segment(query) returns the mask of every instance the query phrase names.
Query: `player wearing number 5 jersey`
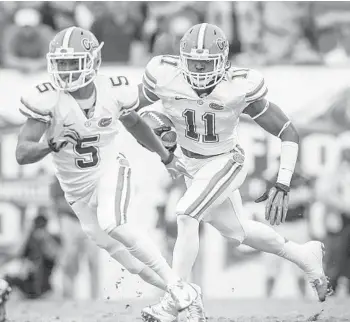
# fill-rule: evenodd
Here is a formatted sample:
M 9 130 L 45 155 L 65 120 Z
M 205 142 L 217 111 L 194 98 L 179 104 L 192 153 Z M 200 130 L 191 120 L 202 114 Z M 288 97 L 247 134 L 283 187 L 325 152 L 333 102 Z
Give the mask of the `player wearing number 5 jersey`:
M 248 115 L 259 125 L 268 132 L 281 139 L 281 159 L 277 182 L 257 202 L 268 200 L 266 207 L 266 219 L 273 225 L 283 223 L 287 213 L 289 187 L 298 154 L 298 135 L 294 127 L 279 107 L 266 99 L 267 87 L 264 79 L 260 73 L 252 69 L 232 67 L 228 61 L 228 42 L 221 29 L 214 25 L 203 23 L 192 27 L 183 36 L 180 46 L 180 56 L 156 56 L 149 62 L 144 73 L 142 82 L 139 86 L 142 107 L 159 100 L 162 102 L 164 113 L 170 118 L 176 129 L 183 160 L 193 179 L 187 179 L 187 190 L 177 206 L 178 235 L 173 256 L 173 267 L 184 279 L 188 278 L 197 255 L 199 246 L 198 227 L 201 220 L 208 222 L 225 237 L 236 241 L 237 245 L 243 243 L 263 251 L 273 253 L 295 263 L 306 272 L 310 282 L 317 292 L 320 300 L 324 301 L 327 291 L 327 281 L 322 268 L 323 245 L 315 241 L 301 245 L 286 240 L 267 225 L 245 219 L 242 214 L 242 202 L 238 189 L 245 180 L 244 153 L 239 145 L 236 131 L 240 116 L 244 113 Z M 143 310 L 143 316 L 149 320 L 175 321 L 177 313 L 172 310 L 171 301 L 167 296 L 160 303 Z M 201 304 L 198 300 L 189 307 L 188 321 L 204 321 L 204 314 L 201 310 Z
M 101 61 L 101 46 L 91 32 L 74 26 L 58 33 L 50 44 L 50 50 L 47 56 L 49 73 L 52 77 L 52 82 L 43 83 L 33 87 L 21 98 L 22 106 L 19 110 L 28 117 L 19 135 L 16 153 L 17 160 L 21 165 L 36 162 L 51 153 L 57 177 L 68 201 L 79 219 L 83 229 L 96 243 L 131 272 L 138 274 L 149 283 L 168 291 L 177 304 L 177 309 L 182 309 L 188 306 L 197 295 L 196 290 L 188 284 L 181 281 L 168 265 L 156 248 L 128 223 L 127 214 L 130 195 L 130 169 L 127 161 L 122 155 L 117 153 L 116 139 L 120 126 L 120 121 L 133 136 L 150 150 L 157 152 L 166 166 L 172 171 L 184 172 L 181 163 L 163 147 L 153 132 L 134 110 L 138 105 L 137 87 L 133 88 L 124 76 L 111 78 L 97 74 Z

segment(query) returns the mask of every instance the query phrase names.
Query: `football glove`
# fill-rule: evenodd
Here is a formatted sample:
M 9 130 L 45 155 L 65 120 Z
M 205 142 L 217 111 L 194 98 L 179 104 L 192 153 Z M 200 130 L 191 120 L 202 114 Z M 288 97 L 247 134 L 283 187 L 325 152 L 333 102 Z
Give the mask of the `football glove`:
M 172 153 L 176 150 L 177 146 L 176 142 L 175 144 L 171 146 L 167 146 L 163 140 L 162 136 L 163 134 L 168 132 L 171 131 L 171 127 L 165 125 L 157 128 L 155 128 L 153 129 L 154 133 L 161 139 L 164 146 L 170 153 Z
M 57 153 L 58 152 L 62 149 L 69 143 L 73 144 L 74 145 L 78 144 L 81 140 L 81 138 L 78 132 L 73 129 L 67 128 L 66 128 L 57 136 L 48 140 L 48 145 L 51 150 L 52 151 Z
M 268 200 L 266 205 L 265 212 L 265 219 L 270 222 L 271 225 L 278 225 L 285 222 L 286 217 L 288 209 L 289 197 L 289 193 L 290 189 L 288 186 L 278 183 L 276 183 L 271 189 L 267 189 L 263 195 L 254 201 L 257 203 L 264 202 L 262 201 Z
M 176 179 L 183 175 L 191 179 L 193 178 L 187 171 L 184 164 L 172 153 L 170 153 L 168 160 L 164 161 L 162 161 L 167 169 L 172 178 L 172 179 Z

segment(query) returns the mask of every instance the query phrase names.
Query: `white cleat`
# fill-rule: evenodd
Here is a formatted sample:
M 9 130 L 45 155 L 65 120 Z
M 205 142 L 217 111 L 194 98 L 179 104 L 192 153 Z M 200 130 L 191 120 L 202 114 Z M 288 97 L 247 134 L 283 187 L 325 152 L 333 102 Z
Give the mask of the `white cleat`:
M 192 303 L 198 296 L 197 290 L 190 284 L 185 282 L 181 280 L 179 280 L 176 284 L 167 286 L 167 289 L 171 296 L 175 304 L 176 309 L 180 312 L 181 311 L 189 307 Z
M 141 311 L 141 315 L 144 322 L 177 322 L 178 312 L 175 306 L 175 304 L 170 294 L 167 293 L 161 298 L 159 303 L 149 306 L 145 308 Z
M 324 272 L 323 265 L 323 259 L 325 252 L 325 247 L 323 243 L 316 241 L 311 241 L 304 244 L 303 246 L 305 250 L 306 258 L 303 264 L 301 267 L 304 271 L 309 282 L 318 295 L 319 301 L 323 302 L 326 298 L 331 292 L 329 285 L 328 280 Z
M 206 317 L 205 315 L 203 302 L 201 289 L 198 285 L 194 284 L 191 284 L 193 288 L 195 288 L 197 292 L 198 296 L 197 297 L 187 309 L 187 317 L 186 321 L 189 322 L 206 322 Z

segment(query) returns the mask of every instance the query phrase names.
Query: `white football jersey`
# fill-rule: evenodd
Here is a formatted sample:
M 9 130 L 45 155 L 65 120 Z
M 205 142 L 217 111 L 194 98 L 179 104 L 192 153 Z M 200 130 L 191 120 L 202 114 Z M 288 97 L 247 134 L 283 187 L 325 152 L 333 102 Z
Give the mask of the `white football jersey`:
M 57 136 L 65 127 L 77 131 L 82 139 L 80 143 L 75 145 L 69 143 L 57 153 L 52 153 L 55 170 L 68 201 L 74 201 L 89 193 L 94 187 L 101 174 L 109 165 L 114 166 L 117 154 L 116 137 L 121 125 L 119 121 L 120 116 L 131 111 L 137 107 L 139 103 L 137 86 L 130 86 L 125 76 L 111 77 L 100 75 L 94 81 L 96 88 L 96 101 L 93 116 L 87 118 L 75 99 L 70 94 L 63 91 L 57 91 L 50 82 L 40 84 L 30 89 L 26 94 L 21 97 L 22 106 L 20 108 L 21 113 L 31 118 L 47 123 L 46 139 Z
M 231 67 L 227 72 L 224 78 L 209 95 L 200 98 L 185 79 L 179 67 L 180 60 L 178 56 L 156 56 L 147 65 L 143 78 L 144 87 L 159 97 L 164 107 L 164 111 L 171 119 L 177 131 L 179 145 L 193 152 L 204 155 L 215 155 L 231 151 L 237 143 L 237 127 L 241 113 L 249 104 L 261 99 L 267 94 L 267 88 L 261 74 L 254 70 Z

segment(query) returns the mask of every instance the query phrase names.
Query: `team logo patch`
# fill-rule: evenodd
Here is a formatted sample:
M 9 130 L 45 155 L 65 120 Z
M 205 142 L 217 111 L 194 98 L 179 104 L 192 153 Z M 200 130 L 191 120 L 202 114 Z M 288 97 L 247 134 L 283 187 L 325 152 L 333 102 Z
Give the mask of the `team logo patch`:
M 241 164 L 243 164 L 245 159 L 244 155 L 241 154 L 237 152 L 234 152 L 233 155 L 233 160 L 238 163 Z
M 228 47 L 227 41 L 221 38 L 218 38 L 216 41 L 216 43 L 219 49 L 222 50 L 226 49 L 227 45 Z
M 222 110 L 224 109 L 224 105 L 213 102 L 209 104 L 209 106 L 211 109 L 218 110 Z
M 94 46 L 93 41 L 90 40 L 86 38 L 83 38 L 81 41 L 82 45 L 84 48 L 85 49 L 88 51 L 89 51 L 93 48 L 97 46 Z
M 98 126 L 101 127 L 105 127 L 109 126 L 112 122 L 112 117 L 108 117 L 110 118 L 104 118 L 99 121 Z

